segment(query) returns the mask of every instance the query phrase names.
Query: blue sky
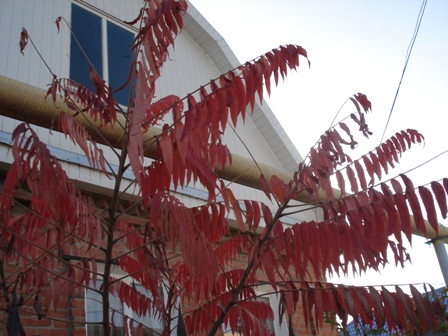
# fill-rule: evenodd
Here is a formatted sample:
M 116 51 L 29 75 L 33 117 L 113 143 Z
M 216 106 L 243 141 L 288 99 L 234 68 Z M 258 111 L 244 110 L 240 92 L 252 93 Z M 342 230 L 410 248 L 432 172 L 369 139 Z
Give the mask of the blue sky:
M 423 1 L 403 0 L 386 1 L 324 0 L 307 1 L 301 0 L 279 0 L 275 1 L 251 0 L 190 0 L 193 4 L 224 38 L 242 63 L 283 44 L 299 44 L 307 50 L 311 63 L 311 69 L 305 65 L 296 73 L 292 74 L 272 92 L 269 105 L 301 154 L 305 155 L 321 133 L 327 129 L 343 102 L 354 93 L 363 92 L 373 103 L 373 113 L 368 116 L 367 122 L 374 133 L 370 140 L 361 142 L 358 153 L 364 153 L 378 145 L 381 139 L 404 66 L 406 55 Z M 406 172 L 448 149 L 447 133 L 448 109 L 448 1 L 432 0 L 427 3 L 421 24 L 391 118 L 386 131 L 386 139 L 398 131 L 409 128 L 417 129 L 426 137 L 425 146 L 416 147 L 402 157 L 401 165 L 388 176 L 391 178 L 402 172 Z M 410 252 L 413 263 L 401 271 L 389 266 L 381 274 L 369 273 L 361 278 L 346 280 L 360 284 L 395 284 L 427 282 L 440 287 L 444 282 L 433 248 L 416 237 Z M 448 153 L 406 174 L 418 185 L 448 176 Z M 341 113 L 353 111 L 349 108 L 344 108 Z

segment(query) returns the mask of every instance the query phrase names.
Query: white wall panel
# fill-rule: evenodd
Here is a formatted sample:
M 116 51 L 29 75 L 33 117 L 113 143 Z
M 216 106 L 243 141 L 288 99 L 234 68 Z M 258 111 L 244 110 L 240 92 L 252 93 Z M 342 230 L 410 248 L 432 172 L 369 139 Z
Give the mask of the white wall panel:
M 26 29 L 39 52 L 52 71 L 62 77 L 67 76 L 67 70 L 65 66 L 68 55 L 65 33 L 67 33 L 67 29 L 63 29 L 59 35 L 54 22 L 58 16 L 69 17 L 69 2 L 65 1 L 43 0 L 28 1 L 24 0 L 2 0 L 0 4 L 0 41 L 4 47 L 0 53 L 0 74 L 44 89 L 53 77 L 30 42 L 26 48 L 23 57 L 20 53 L 19 48 L 20 35 L 22 27 Z

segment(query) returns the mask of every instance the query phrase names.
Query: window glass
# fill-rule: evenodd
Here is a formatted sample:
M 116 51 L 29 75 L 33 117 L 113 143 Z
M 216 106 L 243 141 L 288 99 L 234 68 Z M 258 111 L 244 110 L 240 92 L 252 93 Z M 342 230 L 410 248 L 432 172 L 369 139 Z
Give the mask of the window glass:
M 102 71 L 103 64 L 102 59 L 101 23 L 101 18 L 78 6 L 74 5 L 72 7 L 72 18 L 71 25 L 73 34 L 76 36 L 76 40 L 73 36 L 71 37 L 70 74 L 70 78 L 94 91 L 94 87 L 89 78 L 89 74 L 90 64 L 86 59 L 81 49 L 76 41 L 77 39 L 82 48 L 94 66 L 101 78 L 103 76 Z
M 264 320 L 263 322 L 270 331 L 274 333 L 275 331 L 274 325 L 274 321 L 271 319 L 266 319 L 268 320 Z M 269 305 L 270 305 L 270 301 L 268 297 L 258 297 L 256 300 L 256 301 L 263 302 Z
M 103 17 L 94 14 L 74 4 L 72 6 L 72 22 L 71 20 L 72 31 L 75 37 L 71 36 L 70 74 L 70 78 L 94 91 L 93 85 L 89 78 L 89 73 L 90 65 L 84 54 L 85 53 L 92 63 L 101 78 L 107 81 L 113 90 L 120 88 L 127 80 L 133 58 L 133 53 L 131 50 L 134 34 L 127 30 L 122 28 Z M 114 94 L 114 96 L 118 103 L 127 106 L 131 84 L 129 83 L 125 88 Z M 103 34 L 108 35 L 104 46 L 103 44 Z
M 115 327 L 112 331 L 112 336 L 121 336 L 125 335 L 124 324 L 124 315 L 131 317 L 136 321 L 143 324 L 149 328 L 143 328 L 143 335 L 148 336 L 159 335 L 163 330 L 163 323 L 152 316 L 139 316 L 133 312 L 130 308 L 122 304 L 118 298 L 110 294 L 110 316 L 113 317 L 113 323 Z M 85 296 L 86 318 L 86 322 L 102 322 L 102 297 L 98 292 L 87 289 Z M 87 324 L 87 336 L 104 336 L 103 326 L 100 324 Z M 141 285 L 136 284 L 135 286 L 138 291 L 150 298 L 150 293 L 145 290 Z M 102 280 L 97 280 L 94 288 L 92 280 L 89 285 L 92 288 L 100 289 L 102 284 Z M 135 334 L 137 331 L 137 325 L 134 326 L 135 330 L 130 334 Z M 113 309 L 116 312 L 112 315 Z
M 130 51 L 132 46 L 134 35 L 130 32 L 107 21 L 108 49 L 108 61 L 109 83 L 113 90 L 122 86 L 127 79 L 130 71 L 130 66 L 133 59 L 133 55 Z M 114 94 L 115 99 L 121 104 L 126 106 L 128 102 L 128 96 L 130 91 L 131 83 L 128 83 L 126 88 Z

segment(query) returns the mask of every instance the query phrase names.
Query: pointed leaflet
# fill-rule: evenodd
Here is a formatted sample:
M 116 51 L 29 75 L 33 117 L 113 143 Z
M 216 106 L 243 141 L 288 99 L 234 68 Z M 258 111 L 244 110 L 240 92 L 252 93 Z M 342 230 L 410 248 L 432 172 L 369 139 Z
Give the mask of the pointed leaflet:
M 261 188 L 264 193 L 269 200 L 272 201 L 271 197 L 271 193 L 269 185 L 266 180 L 265 176 L 262 174 L 261 173 L 259 181 L 260 185 Z
M 446 193 L 448 193 L 448 178 L 443 178 L 442 183 L 443 183 L 443 187 L 444 187 Z
M 278 176 L 273 175 L 270 180 L 270 186 L 273 193 L 277 200 L 277 201 L 281 203 L 285 201 L 285 197 L 288 186 L 285 182 L 277 177 Z
M 409 296 L 404 293 L 400 286 L 395 286 L 395 288 L 398 298 L 401 302 L 404 309 L 407 317 L 414 326 L 418 326 L 419 324 L 416 317 L 415 311 L 413 308 L 414 304 L 412 300 Z
M 410 136 L 412 142 L 414 143 L 419 142 L 417 143 L 422 143 L 424 140 L 424 136 L 417 131 L 413 129 L 407 129 L 406 131 Z
M 174 160 L 173 145 L 171 136 L 165 131 L 159 139 L 159 144 L 162 152 L 163 158 L 164 163 L 167 170 L 170 175 L 173 173 Z
M 357 292 L 353 294 L 356 298 L 359 304 L 359 307 L 360 315 L 365 323 L 369 323 L 369 321 L 373 322 L 374 319 L 372 310 L 373 302 L 366 288 L 364 287 L 352 287 L 352 291 Z
M 366 190 L 367 188 L 367 184 L 364 173 L 364 170 L 359 161 L 360 160 L 355 160 L 354 163 L 358 178 L 360 182 L 361 188 L 362 190 Z
M 425 222 L 421 210 L 420 204 L 417 195 L 416 195 L 412 181 L 404 174 L 400 174 L 400 176 L 404 182 L 406 189 L 406 195 L 407 199 L 412 211 L 416 227 L 420 231 L 426 236 L 427 232 Z
M 28 43 L 29 37 L 27 30 L 24 28 L 23 27 L 20 36 L 20 44 L 19 42 L 20 48 L 20 52 L 21 52 L 23 56 L 24 54 L 23 52 Z
M 379 179 L 381 180 L 381 174 L 382 176 L 381 168 L 379 160 L 376 155 L 372 152 L 369 153 L 370 158 L 373 168 L 374 171 L 378 178 Z
M 354 95 L 354 99 L 360 104 L 363 109 L 365 113 L 371 112 L 372 105 L 371 104 L 366 95 L 361 93 L 358 93 Z
M 431 183 L 431 187 L 434 194 L 436 198 L 441 214 L 443 219 L 446 219 L 448 210 L 447 207 L 447 201 L 445 193 L 443 186 L 439 183 L 435 181 L 434 181 L 432 182 Z
M 432 317 L 430 313 L 432 312 L 431 308 L 426 305 L 424 301 L 420 292 L 412 285 L 410 285 L 410 288 L 413 300 L 414 301 L 417 314 L 420 316 L 420 322 L 423 333 L 425 333 L 428 328 L 432 328 L 436 327 L 436 320 Z M 419 326 L 414 326 L 417 327 Z
M 385 311 L 392 317 L 393 321 L 388 321 L 389 330 L 393 330 L 396 325 L 400 329 L 405 328 L 406 324 L 406 319 L 404 314 L 404 310 L 400 301 L 395 299 L 394 294 L 389 292 L 384 286 L 381 286 L 383 299 Z
M 389 142 L 391 145 L 391 141 L 389 139 L 387 142 L 382 144 L 381 147 L 382 150 L 387 160 L 387 161 L 392 168 L 395 168 L 394 162 L 394 158 L 397 157 L 397 159 L 398 159 L 397 155 L 393 146 L 389 146 Z
M 428 220 L 430 224 L 436 233 L 438 233 L 438 222 L 437 215 L 434 203 L 433 197 L 430 191 L 426 187 L 422 186 L 418 188 L 420 196 L 422 200 L 426 210 Z
M 381 147 L 377 146 L 376 149 L 377 157 L 380 163 L 383 168 L 385 173 L 388 174 L 388 161 L 386 156 L 381 148 Z
M 388 234 L 393 233 L 398 242 L 402 242 L 401 233 L 401 227 L 399 219 L 398 211 L 395 207 L 394 196 L 390 189 L 385 183 L 381 183 L 381 188 L 384 196 L 382 199 L 385 209 L 387 213 L 388 221 L 388 227 L 389 229 Z
M 350 166 L 347 166 L 346 169 L 348 178 L 350 182 L 351 186 L 351 190 L 353 193 L 357 193 L 359 191 L 358 186 L 358 185 L 355 174 L 353 170 Z
M 351 133 L 349 128 L 345 123 L 341 122 L 339 124 L 340 128 L 346 132 L 346 133 L 350 138 L 350 142 L 344 141 L 339 135 L 339 142 L 342 143 L 350 145 L 350 148 L 353 149 L 355 148 L 357 144 L 352 134 Z M 341 158 L 343 163 L 345 160 L 342 158 Z M 335 145 L 336 147 L 336 144 Z M 342 150 L 342 147 L 341 148 Z
M 335 173 L 338 185 L 339 188 L 341 192 L 341 197 L 345 197 L 346 195 L 345 185 L 345 181 L 343 176 L 341 172 L 339 170 Z
M 402 150 L 401 145 L 394 135 L 387 141 L 389 142 L 387 142 L 391 151 L 395 161 L 398 163 L 399 163 L 399 157 L 403 156 L 402 155 Z
M 97 168 L 107 175 L 107 171 L 105 166 L 105 162 L 102 150 L 97 147 L 96 143 L 92 140 L 90 135 L 85 128 L 74 116 L 67 113 L 61 112 L 59 118 L 59 128 L 65 135 L 69 137 L 72 142 L 76 144 L 82 149 L 86 156 L 89 163 L 93 168 Z
M 391 183 L 395 192 L 394 199 L 396 204 L 400 219 L 401 225 L 401 229 L 406 236 L 409 242 L 413 241 L 412 240 L 412 232 L 411 221 L 410 217 L 409 210 L 406 204 L 406 199 L 403 193 L 402 187 L 398 181 L 392 178 Z
M 233 194 L 232 190 L 228 189 L 225 190 L 225 191 L 230 202 L 231 203 L 233 212 L 238 226 L 242 232 L 245 232 L 245 226 L 244 221 L 242 216 L 242 212 L 239 203 Z
M 384 325 L 385 321 L 383 306 L 380 294 L 377 291 L 374 287 L 370 286 L 369 287 L 369 292 L 373 302 L 373 309 L 375 318 L 376 326 L 381 329 Z

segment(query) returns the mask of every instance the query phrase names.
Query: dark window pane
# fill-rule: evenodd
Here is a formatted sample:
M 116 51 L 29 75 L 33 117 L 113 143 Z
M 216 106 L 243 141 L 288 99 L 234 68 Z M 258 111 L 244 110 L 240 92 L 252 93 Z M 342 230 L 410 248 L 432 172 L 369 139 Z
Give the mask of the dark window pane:
M 130 66 L 133 59 L 133 53 L 131 53 L 132 42 L 135 36 L 130 32 L 115 25 L 107 21 L 108 41 L 108 57 L 109 83 L 113 90 L 117 89 L 123 85 L 129 76 Z M 114 95 L 115 99 L 121 104 L 126 106 L 128 102 L 128 99 L 131 83 L 129 83 L 125 88 Z
M 101 78 L 102 76 L 102 54 L 101 31 L 101 18 L 75 5 L 72 5 L 72 20 L 71 22 L 72 30 L 81 46 L 94 66 Z M 74 37 L 72 35 L 71 40 L 70 71 L 70 78 L 82 84 L 93 91 L 95 90 L 89 78 L 89 72 L 90 66 L 84 55 L 78 45 Z

